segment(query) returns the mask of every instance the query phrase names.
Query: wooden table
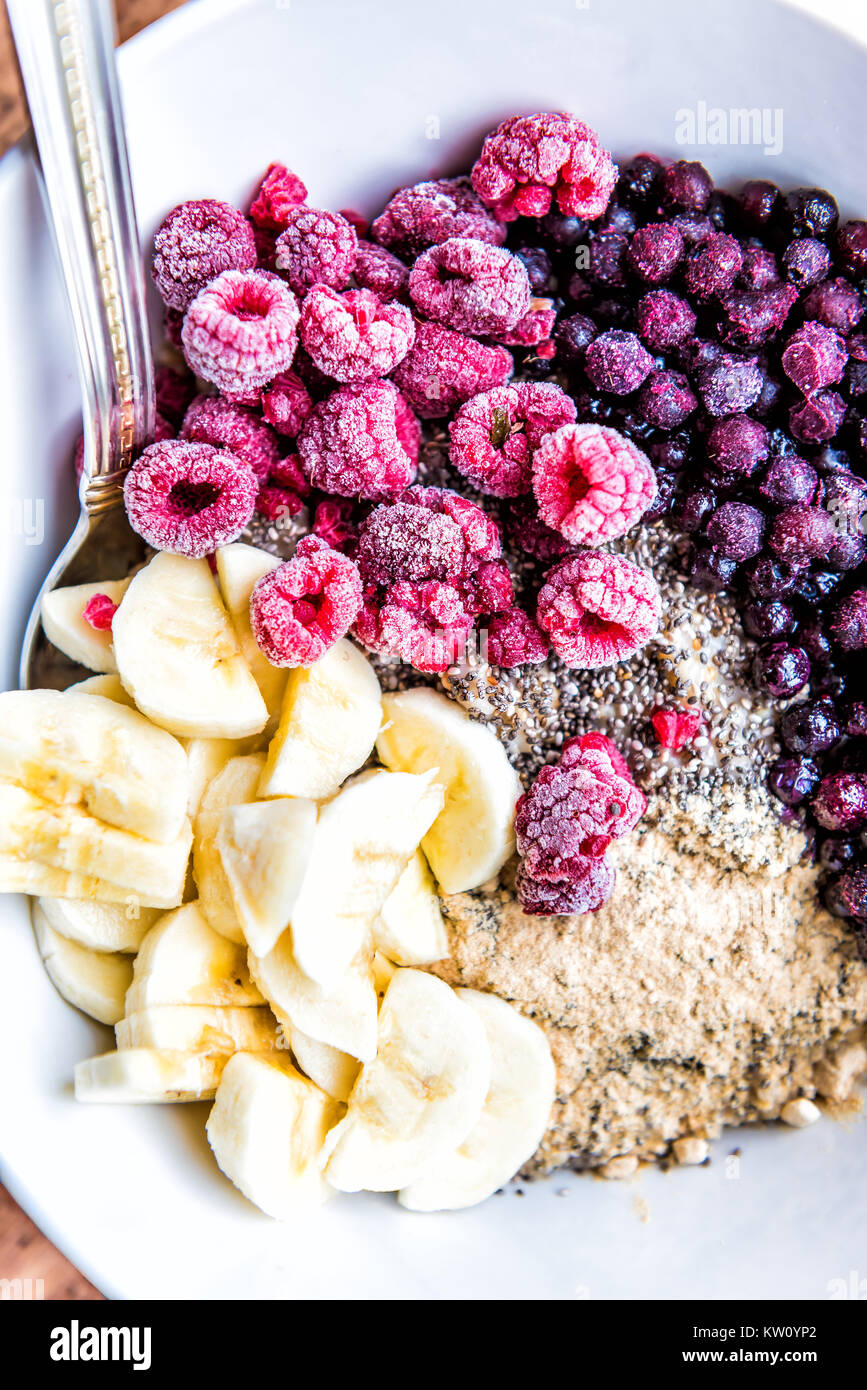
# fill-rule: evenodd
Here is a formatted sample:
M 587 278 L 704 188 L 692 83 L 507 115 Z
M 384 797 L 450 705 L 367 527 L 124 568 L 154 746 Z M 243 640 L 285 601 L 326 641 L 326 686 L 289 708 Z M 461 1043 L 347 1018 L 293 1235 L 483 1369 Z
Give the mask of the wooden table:
M 74 1300 L 95 1300 L 104 1297 L 63 1256 L 39 1231 L 4 1188 L 0 1187 L 0 1279 L 42 1279 L 45 1299 Z M 0 156 L 21 136 L 27 126 L 27 114 L 20 87 L 4 4 L 0 3 Z M 117 0 L 119 38 L 125 40 L 156 19 L 179 6 L 185 0 Z

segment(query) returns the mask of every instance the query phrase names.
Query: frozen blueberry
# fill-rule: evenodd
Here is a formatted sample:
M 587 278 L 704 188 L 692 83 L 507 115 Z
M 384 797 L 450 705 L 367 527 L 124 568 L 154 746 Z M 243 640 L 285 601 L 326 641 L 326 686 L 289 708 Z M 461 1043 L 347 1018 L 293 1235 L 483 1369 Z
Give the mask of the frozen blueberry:
M 764 375 L 755 359 L 737 357 L 724 353 L 717 361 L 701 370 L 698 375 L 698 390 L 708 414 L 718 417 L 746 411 L 753 405 L 761 393 Z
M 759 510 L 748 504 L 730 500 L 722 504 L 711 516 L 707 528 L 708 540 L 727 558 L 738 561 L 744 561 L 755 556 L 761 551 L 765 528 L 765 518 Z
M 802 290 L 817 284 L 826 277 L 830 264 L 830 253 L 826 245 L 811 237 L 805 237 L 791 242 L 783 254 L 782 259 L 787 278 L 797 289 Z
M 649 154 L 639 154 L 622 168 L 618 183 L 618 195 L 627 206 L 643 210 L 658 202 L 661 194 L 661 181 L 664 167 L 661 161 Z
M 645 294 L 636 307 L 636 323 L 639 334 L 647 346 L 653 351 L 665 352 L 683 343 L 693 335 L 696 324 L 696 315 L 685 299 L 668 290 L 660 289 Z
M 867 220 L 854 220 L 844 223 L 838 230 L 836 240 L 836 251 L 837 257 L 842 266 L 857 279 L 867 275 Z
M 797 618 L 791 605 L 779 599 L 758 599 L 746 605 L 743 611 L 743 619 L 745 630 L 750 636 L 759 640 L 767 641 L 792 636 L 797 626 Z
M 779 641 L 761 649 L 754 660 L 754 674 L 757 684 L 777 698 L 789 698 L 797 693 L 808 683 L 810 672 L 810 661 L 805 649 Z
M 638 389 L 651 371 L 653 360 L 634 333 L 613 329 L 603 333 L 590 344 L 585 353 L 585 370 L 589 379 L 598 389 L 620 395 L 628 394 Z
M 592 319 L 583 314 L 579 313 L 562 319 L 558 324 L 554 335 L 559 357 L 569 365 L 580 363 L 588 346 L 598 334 L 598 329 Z
M 782 200 L 779 188 L 769 181 L 752 180 L 744 184 L 738 199 L 743 221 L 749 227 L 760 230 L 769 227 Z
M 715 469 L 724 474 L 751 476 L 768 455 L 768 431 L 762 424 L 743 414 L 732 414 L 716 422 L 708 435 L 706 446 L 707 456 Z
M 676 505 L 674 511 L 674 518 L 680 528 L 689 533 L 696 533 L 704 528 L 707 520 L 717 505 L 716 493 L 710 487 L 695 487 L 685 492 Z
M 856 860 L 856 846 L 852 839 L 842 836 L 828 835 L 823 839 L 819 851 L 819 860 L 822 866 L 832 872 L 838 872 L 854 864 Z
M 781 221 L 791 236 L 822 239 L 832 234 L 838 222 L 839 209 L 835 199 L 827 190 L 816 188 L 798 188 L 787 194 L 781 212 Z
M 694 586 L 702 591 L 715 592 L 723 591 L 732 587 L 737 573 L 737 563 L 709 546 L 703 545 L 696 545 L 693 550 L 689 572 L 690 579 Z
M 777 561 L 769 555 L 762 555 L 745 565 L 744 574 L 750 591 L 756 598 L 767 599 L 780 598 L 792 590 L 794 582 L 793 572 L 788 566 Z
M 796 456 L 778 456 L 770 458 L 759 486 L 759 493 L 770 502 L 780 506 L 787 506 L 800 503 L 809 504 L 815 499 L 818 485 L 818 476 L 814 468 L 803 459 Z
M 684 239 L 679 230 L 669 222 L 650 223 L 636 232 L 631 241 L 627 255 L 628 264 L 639 278 L 651 284 L 662 284 L 671 277 L 682 258 L 684 250 Z
M 792 806 L 800 805 L 812 793 L 819 781 L 820 775 L 819 768 L 810 758 L 780 758 L 771 766 L 768 776 L 768 785 L 773 794 L 786 805 Z
M 656 428 L 664 430 L 678 429 L 696 409 L 698 402 L 689 385 L 687 377 L 674 371 L 655 371 L 650 374 L 641 390 L 638 400 L 638 409 L 645 420 Z
M 781 736 L 784 744 L 792 752 L 812 756 L 829 751 L 841 737 L 841 728 L 837 718 L 833 702 L 826 697 L 815 701 L 795 704 L 783 714 L 780 725 Z
M 713 189 L 713 182 L 706 168 L 700 162 L 680 160 L 675 162 L 666 169 L 663 176 L 663 198 L 668 205 L 679 210 L 703 212 L 708 206 Z

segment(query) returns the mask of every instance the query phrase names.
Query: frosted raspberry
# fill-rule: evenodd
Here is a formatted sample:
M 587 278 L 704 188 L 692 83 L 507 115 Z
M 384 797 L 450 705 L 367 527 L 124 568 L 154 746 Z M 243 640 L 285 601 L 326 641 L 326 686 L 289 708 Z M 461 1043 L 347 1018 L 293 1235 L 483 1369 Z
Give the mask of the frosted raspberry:
M 286 226 L 289 215 L 295 207 L 306 202 L 307 190 L 302 180 L 281 163 L 272 163 L 268 167 L 249 209 L 249 217 L 256 226 L 271 232 L 282 230 Z
M 383 247 L 364 239 L 359 240 L 353 274 L 358 287 L 374 291 L 382 302 L 389 302 L 406 294 L 409 280 L 409 268 L 396 256 Z
M 256 504 L 256 511 L 269 521 L 278 521 L 284 518 L 290 518 L 299 514 L 303 507 L 303 500 L 294 490 L 277 485 L 267 484 L 259 489 Z
M 347 633 L 358 613 L 362 603 L 362 586 L 357 568 L 351 559 L 331 549 L 319 537 L 307 536 L 299 542 L 293 557 L 258 581 L 251 596 L 250 617 L 256 642 L 271 664 L 280 667 L 306 667 L 319 660 L 330 647 Z
M 532 456 L 545 435 L 576 420 L 575 402 L 558 387 L 548 383 L 518 382 L 479 394 L 462 406 L 449 426 L 451 440 L 450 461 L 482 493 L 499 497 L 512 497 L 528 491 L 532 484 Z
M 170 440 L 148 446 L 129 470 L 124 485 L 124 497 L 129 524 L 150 545 L 157 549 L 199 558 L 238 538 L 253 513 L 258 489 L 256 477 L 251 466 L 227 450 L 184 440 Z
M 82 612 L 83 619 L 97 631 L 111 631 L 114 616 L 118 606 L 106 593 L 96 593 L 89 599 Z
M 416 486 L 407 490 L 399 500 L 449 517 L 458 525 L 463 535 L 464 553 L 460 574 L 472 574 L 482 563 L 500 558 L 502 550 L 500 530 L 496 521 L 477 505 L 453 490 Z
M 781 364 L 786 374 L 806 397 L 825 387 L 832 385 L 841 380 L 848 358 L 848 353 L 843 339 L 835 330 L 814 320 L 808 320 L 791 337 L 782 353 Z
M 329 493 L 380 500 L 401 492 L 415 477 L 420 436 L 417 423 L 394 385 L 383 380 L 339 388 L 315 407 L 298 438 L 298 448 L 305 475 L 313 486 Z
M 466 578 L 458 582 L 458 587 L 463 597 L 466 608 L 475 617 L 485 614 L 492 615 L 508 611 L 514 604 L 514 591 L 511 573 L 505 560 L 484 562 Z
M 632 782 L 634 781 L 629 765 L 612 740 L 598 730 L 591 730 L 583 735 L 572 737 L 564 742 L 561 753 L 560 761 L 563 766 L 571 766 L 574 761 L 593 768 L 600 765 L 604 773 L 608 769 Z
M 345 553 L 354 553 L 356 547 L 357 531 L 353 517 L 355 506 L 350 498 L 325 498 L 316 507 L 313 523 L 313 532 L 334 549 L 341 550 Z
M 358 562 L 365 583 L 387 584 L 404 580 L 416 583 L 426 579 L 446 580 L 461 575 L 464 565 L 465 547 L 462 529 L 445 513 L 438 513 L 405 501 L 377 507 L 359 527 Z
M 167 341 L 179 351 L 182 351 L 182 332 L 184 312 L 170 307 L 166 307 L 163 314 L 163 327 Z
M 555 651 L 569 665 L 587 669 L 611 665 L 636 653 L 658 630 L 661 606 L 659 592 L 653 578 L 620 555 L 586 551 L 563 561 L 548 572 L 538 598 L 537 621 L 550 638 Z
M 291 365 L 297 342 L 298 309 L 294 294 L 279 279 L 260 272 L 228 271 L 219 277 L 197 296 L 187 311 L 182 332 L 184 350 L 188 363 L 198 375 L 211 382 L 227 396 L 237 398 L 253 395 Z
M 547 659 L 549 646 L 546 638 L 530 615 L 519 607 L 515 606 L 491 617 L 487 625 L 487 656 L 491 664 L 507 668 L 513 668 L 526 664 L 539 664 Z
M 503 512 L 504 529 L 512 545 L 543 562 L 549 563 L 564 556 L 570 549 L 569 544 L 561 534 L 549 527 L 540 519 L 534 498 L 523 496 L 508 503 Z
M 256 247 L 252 227 L 239 211 L 227 203 L 210 199 L 187 201 L 173 208 L 154 236 L 153 278 L 164 303 L 170 308 L 184 312 L 204 287 L 227 270 L 244 271 L 256 266 Z
M 310 488 L 302 468 L 300 454 L 292 453 L 277 459 L 271 466 L 269 473 L 269 482 L 282 487 L 291 489 L 303 497 L 309 495 Z
M 339 214 L 304 206 L 292 208 L 287 211 L 283 230 L 276 241 L 276 267 L 284 272 L 291 289 L 301 297 L 315 285 L 325 285 L 338 290 L 345 288 L 351 276 L 357 252 L 357 235 L 351 224 Z
M 697 709 L 658 709 L 651 717 L 652 726 L 661 746 L 672 751 L 679 751 L 687 744 L 691 742 L 702 727 L 703 719 L 701 711 Z
M 155 369 L 155 394 L 157 411 L 169 422 L 175 425 L 179 425 L 191 401 L 196 393 L 195 380 L 191 373 L 186 371 L 180 372 L 163 364 Z
M 415 326 L 409 310 L 400 304 L 382 302 L 369 290 L 350 290 L 341 295 L 326 286 L 317 286 L 307 294 L 302 307 L 301 339 L 312 360 L 325 374 L 342 383 L 371 381 L 389 374 L 405 358 L 415 339 Z
M 387 589 L 384 595 L 367 597 L 354 628 L 355 635 L 369 648 L 381 654 L 395 657 L 424 672 L 443 671 L 460 659 L 472 627 L 472 615 L 466 610 L 460 592 L 454 585 L 437 581 L 428 581 L 417 585 L 402 581 Z
M 648 459 L 632 442 L 610 427 L 593 424 L 565 425 L 543 440 L 533 457 L 533 486 L 542 520 L 574 544 L 598 546 L 629 531 L 650 506 L 656 494 L 656 478 Z
M 278 374 L 262 395 L 261 402 L 263 415 L 266 421 L 281 434 L 295 439 L 313 410 L 313 402 L 305 385 L 293 370 Z
M 589 219 L 599 217 L 607 208 L 617 177 L 617 168 L 591 128 L 567 113 L 539 113 L 508 118 L 486 140 L 471 174 L 473 188 L 501 220 L 510 221 L 520 216 L 542 217 L 551 209 L 553 192 L 561 214 Z
M 218 397 L 199 396 L 194 399 L 186 413 L 181 430 L 181 437 L 188 440 L 210 444 L 217 448 L 226 448 L 251 466 L 260 482 L 266 481 L 272 469 L 279 459 L 279 446 L 275 434 L 253 410 Z
M 498 341 L 507 346 L 539 347 L 539 356 L 543 355 L 541 345 L 549 343 L 556 323 L 557 314 L 551 300 L 531 299 L 529 309 L 512 329 L 497 335 Z M 552 350 L 549 355 L 554 356 L 557 348 L 551 343 Z
M 453 409 L 476 394 L 503 384 L 511 378 L 514 367 L 512 356 L 505 348 L 488 346 L 463 334 L 433 323 L 417 322 L 415 344 L 394 374 L 394 379 L 418 415 L 424 418 L 437 418 L 448 415 Z
M 409 293 L 416 306 L 428 318 L 474 336 L 496 336 L 514 327 L 527 311 L 531 297 L 529 277 L 522 261 L 506 250 L 475 239 L 455 237 L 429 249 L 417 259 L 409 276 Z
M 506 239 L 506 228 L 494 217 L 474 191 L 468 177 L 422 183 L 399 190 L 372 225 L 371 232 L 376 241 L 400 255 L 413 259 L 430 246 L 439 244 L 453 237 L 471 237 L 500 247 Z
M 597 911 L 612 895 L 617 873 L 605 859 L 580 856 L 571 863 L 572 878 L 559 880 L 535 879 L 522 863 L 516 877 L 516 892 L 523 911 L 527 914 L 536 916 L 579 915 Z

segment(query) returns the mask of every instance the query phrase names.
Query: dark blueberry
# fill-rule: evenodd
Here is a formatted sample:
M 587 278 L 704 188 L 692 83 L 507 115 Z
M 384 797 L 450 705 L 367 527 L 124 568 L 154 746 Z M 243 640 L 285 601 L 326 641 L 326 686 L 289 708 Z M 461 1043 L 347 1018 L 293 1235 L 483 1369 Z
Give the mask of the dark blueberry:
M 853 285 L 843 277 L 827 280 L 811 289 L 803 302 L 804 318 L 817 320 L 846 336 L 855 328 L 863 316 L 864 308 L 861 298 Z
M 613 407 L 612 403 L 602 398 L 585 392 L 575 396 L 578 420 L 587 423 L 608 424 L 611 418 Z
M 789 698 L 799 692 L 808 683 L 810 672 L 810 660 L 804 648 L 779 642 L 763 648 L 756 655 L 753 667 L 756 683 L 776 698 Z
M 812 799 L 812 810 L 819 824 L 826 830 L 846 832 L 859 829 L 867 824 L 867 777 L 849 772 L 836 772 L 823 777 Z
M 768 785 L 773 794 L 787 806 L 797 806 L 810 796 L 819 781 L 820 773 L 816 764 L 808 758 L 780 758 L 770 766 L 768 777 Z
M 834 609 L 830 626 L 830 631 L 834 640 L 843 651 L 849 652 L 860 651 L 867 647 L 867 588 L 859 588 L 842 600 Z
M 787 506 L 797 504 L 810 504 L 816 496 L 818 477 L 814 468 L 804 460 L 796 456 L 770 458 L 759 487 L 759 494 L 776 505 Z
M 855 863 L 856 859 L 856 847 L 852 840 L 844 837 L 828 835 L 822 842 L 819 851 L 819 861 L 824 868 L 832 872 L 838 872 Z
M 694 211 L 703 212 L 708 206 L 713 189 L 713 182 L 710 175 L 700 162 L 680 160 L 675 162 L 666 169 L 663 176 L 663 199 L 670 207 L 689 212 Z
M 690 433 L 682 432 L 662 438 L 649 446 L 648 453 L 655 466 L 665 471 L 678 472 L 684 469 L 691 462 L 692 440 Z
M 661 181 L 664 167 L 661 161 L 649 154 L 639 154 L 622 168 L 617 186 L 618 196 L 627 206 L 644 209 L 658 202 L 661 196 Z
M 632 210 L 623 204 L 612 202 L 594 229 L 598 232 L 616 231 L 624 233 L 628 236 L 633 234 L 637 227 L 636 219 Z
M 715 422 L 708 436 L 706 445 L 707 457 L 719 473 L 749 477 L 768 456 L 768 432 L 761 423 L 743 414 L 732 414 Z
M 710 517 L 707 528 L 708 540 L 727 558 L 739 561 L 751 559 L 761 551 L 766 522 L 763 514 L 751 505 L 735 501 L 730 501 L 722 504 Z
M 768 441 L 770 454 L 785 457 L 799 454 L 799 447 L 786 431 L 777 427 L 769 431 Z
M 654 351 L 667 351 L 682 344 L 693 335 L 696 324 L 696 315 L 686 300 L 668 290 L 660 289 L 645 294 L 636 306 L 636 324 L 639 334 L 647 346 Z
M 843 575 L 831 571 L 821 570 L 803 570 L 796 573 L 792 587 L 792 593 L 811 606 L 816 606 L 822 603 L 837 587 L 841 581 Z
M 825 902 L 828 910 L 837 916 L 857 919 L 862 921 L 867 915 L 867 869 L 855 868 L 845 870 L 827 884 L 825 891 Z
M 621 298 L 614 295 L 594 301 L 592 308 L 593 314 L 604 328 L 632 329 L 632 308 L 631 301 L 627 298 Z
M 635 233 L 631 240 L 627 260 L 633 271 L 643 280 L 650 284 L 662 284 L 671 277 L 683 257 L 684 241 L 680 231 L 669 222 L 650 223 Z
M 653 364 L 651 357 L 635 334 L 613 328 L 603 333 L 592 342 L 585 353 L 585 370 L 589 379 L 598 389 L 619 395 L 629 394 L 640 387 L 650 372 Z
M 727 193 L 721 190 L 715 190 L 711 195 L 706 211 L 707 215 L 716 231 L 725 232 L 732 230 L 739 220 L 739 210 L 737 200 Z
M 826 238 L 836 229 L 839 215 L 839 209 L 835 199 L 827 190 L 816 188 L 798 188 L 790 192 L 785 198 L 781 215 L 783 224 L 792 237 Z
M 818 472 L 824 475 L 852 472 L 852 463 L 849 453 L 838 445 L 826 443 L 812 456 L 812 461 Z M 794 452 L 798 452 L 797 447 L 793 445 Z
M 722 232 L 714 232 L 689 256 L 684 271 L 684 281 L 689 292 L 701 300 L 722 295 L 732 287 L 742 267 L 743 257 L 737 238 Z
M 698 389 L 708 414 L 720 417 L 747 411 L 760 396 L 764 382 L 762 370 L 754 358 L 743 358 L 724 353 L 714 364 L 704 368 L 699 372 L 697 380 Z
M 836 254 L 841 265 L 857 279 L 867 275 L 867 220 L 854 220 L 845 223 L 839 228 L 836 239 Z
M 819 497 L 821 504 L 835 520 L 838 535 L 864 535 L 867 515 L 867 481 L 849 472 L 839 471 L 825 476 L 822 481 Z
M 685 341 L 681 347 L 678 356 L 683 369 L 688 372 L 691 376 L 696 377 L 704 370 L 716 364 L 726 355 L 720 344 L 712 340 L 693 338 Z
M 590 262 L 587 273 L 590 280 L 596 284 L 615 287 L 624 286 L 625 276 L 623 263 L 628 244 L 628 237 L 618 230 L 606 230 L 595 234 L 590 241 Z
M 760 419 L 765 420 L 773 419 L 784 399 L 785 387 L 780 377 L 766 370 L 761 392 L 752 408 L 753 413 Z
M 677 478 L 676 474 L 660 470 L 656 470 L 657 492 L 651 507 L 644 514 L 643 521 L 651 521 L 670 513 L 676 495 L 677 487 Z
M 674 519 L 680 528 L 689 533 L 695 533 L 703 529 L 707 520 L 717 505 L 717 497 L 714 491 L 707 487 L 695 487 L 686 492 L 677 503 L 674 509 Z
M 750 593 L 761 599 L 772 599 L 782 597 L 791 591 L 794 581 L 794 575 L 789 567 L 776 561 L 770 555 L 762 555 L 746 564 L 744 571 Z
M 755 229 L 763 229 L 770 224 L 780 203 L 781 197 L 780 191 L 771 181 L 753 180 L 744 184 L 738 199 L 742 218 L 746 226 Z
M 820 507 L 800 504 L 784 508 L 773 521 L 769 539 L 769 547 L 777 558 L 797 566 L 825 555 L 833 542 L 835 533 L 833 518 Z
M 827 275 L 830 264 L 830 254 L 826 245 L 810 237 L 791 241 L 782 258 L 787 280 L 799 290 L 808 288 L 820 282 Z
M 814 673 L 818 667 L 825 667 L 830 660 L 832 652 L 832 645 L 821 620 L 817 619 L 806 626 L 802 626 L 799 633 L 799 641 L 810 657 Z
M 824 698 L 820 700 L 793 705 L 783 714 L 780 725 L 781 735 L 784 744 L 792 752 L 812 756 L 826 752 L 831 749 L 841 736 L 841 729 L 833 703 L 830 699 Z
M 863 738 L 867 737 L 867 702 L 860 700 L 848 701 L 842 708 L 841 715 L 845 732 L 849 737 Z
M 740 283 L 749 289 L 762 290 L 779 283 L 780 277 L 775 256 L 773 252 L 759 245 L 754 245 L 746 248 L 743 253 L 743 262 L 739 277 Z
M 597 325 L 587 316 L 579 313 L 571 315 L 560 320 L 555 330 L 554 337 L 560 359 L 568 365 L 582 363 L 586 349 L 598 333 Z
M 737 573 L 737 563 L 725 557 L 709 546 L 696 545 L 693 549 L 689 572 L 690 579 L 694 586 L 700 590 L 708 592 L 717 592 L 726 590 L 732 587 Z
M 867 541 L 861 536 L 853 534 L 838 535 L 827 556 L 827 562 L 840 572 L 847 572 L 860 567 L 867 558 Z
M 806 400 L 792 406 L 789 415 L 790 429 L 797 439 L 807 443 L 817 443 L 832 439 L 836 436 L 846 415 L 846 402 L 838 392 L 831 390 L 820 390 Z
M 537 224 L 538 230 L 545 242 L 556 252 L 567 252 L 573 250 L 586 233 L 586 224 L 579 218 L 567 216 L 556 211 L 552 211 L 545 215 Z
M 867 394 L 867 361 L 849 359 L 844 376 L 844 392 L 850 399 L 859 400 Z
M 798 297 L 796 289 L 788 284 L 779 284 L 760 290 L 734 290 L 728 293 L 723 301 L 724 315 L 721 330 L 722 339 L 734 346 L 747 347 L 758 346 L 767 342 L 780 331 Z
M 638 400 L 638 410 L 646 421 L 656 428 L 663 430 L 677 430 L 697 408 L 698 402 L 690 387 L 686 376 L 672 371 L 655 371 L 650 374 L 641 390 Z
M 550 294 L 557 284 L 554 279 L 551 260 L 544 248 L 536 246 L 519 248 L 514 254 L 524 265 L 527 272 L 531 287 L 536 295 Z
M 708 216 L 697 212 L 687 213 L 678 213 L 670 219 L 672 225 L 677 228 L 683 238 L 686 248 L 693 248 L 698 246 L 714 233 L 715 229 L 714 224 Z
M 797 621 L 793 608 L 787 603 L 778 599 L 763 599 L 748 603 L 743 610 L 743 621 L 746 632 L 753 638 L 766 641 L 791 636 L 797 627 Z

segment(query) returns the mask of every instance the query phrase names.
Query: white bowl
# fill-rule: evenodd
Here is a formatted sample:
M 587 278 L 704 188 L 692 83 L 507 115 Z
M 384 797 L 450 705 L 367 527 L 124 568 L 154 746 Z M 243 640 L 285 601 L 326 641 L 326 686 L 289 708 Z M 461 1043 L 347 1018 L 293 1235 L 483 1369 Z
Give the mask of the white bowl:
M 172 205 L 187 197 L 216 196 L 242 201 L 269 160 L 282 158 L 305 177 L 313 202 L 374 213 L 398 184 L 466 168 L 482 134 L 514 110 L 571 109 L 590 121 L 618 155 L 645 149 L 703 159 L 721 184 L 765 175 L 785 185 L 818 183 L 832 188 L 846 213 L 867 211 L 861 140 L 867 124 L 867 53 L 798 13 L 754 0 L 706 8 L 687 0 L 577 0 L 444 0 L 423 9 L 392 0 L 248 0 L 248 4 L 198 0 L 156 25 L 122 50 L 121 66 L 139 214 L 145 238 Z M 22 899 L 0 902 L 0 1142 L 3 1180 L 53 1240 L 108 1294 L 123 1297 L 543 1298 L 826 1297 L 863 1264 L 867 1201 L 863 1172 L 864 1129 L 825 1121 L 808 1131 L 731 1132 L 715 1145 L 710 1167 L 609 1184 L 567 1174 L 505 1194 L 466 1214 L 422 1216 L 405 1213 L 389 1197 L 341 1197 L 297 1224 L 275 1225 L 250 1206 L 219 1175 L 204 1138 L 205 1107 L 101 1108 L 74 1105 L 69 1084 L 74 1061 L 110 1046 L 110 1035 L 59 1000 L 38 961 Z M 0 427 L 2 439 L 0 582 L 5 596 L 0 649 L 7 686 L 14 683 L 24 618 L 41 579 L 70 526 L 75 507 L 69 453 L 78 428 L 79 398 L 66 312 L 30 160 L 16 150 L 0 169 Z M 701 109 L 756 108 L 783 113 L 783 149 L 766 155 L 761 145 L 681 145 L 677 114 Z

